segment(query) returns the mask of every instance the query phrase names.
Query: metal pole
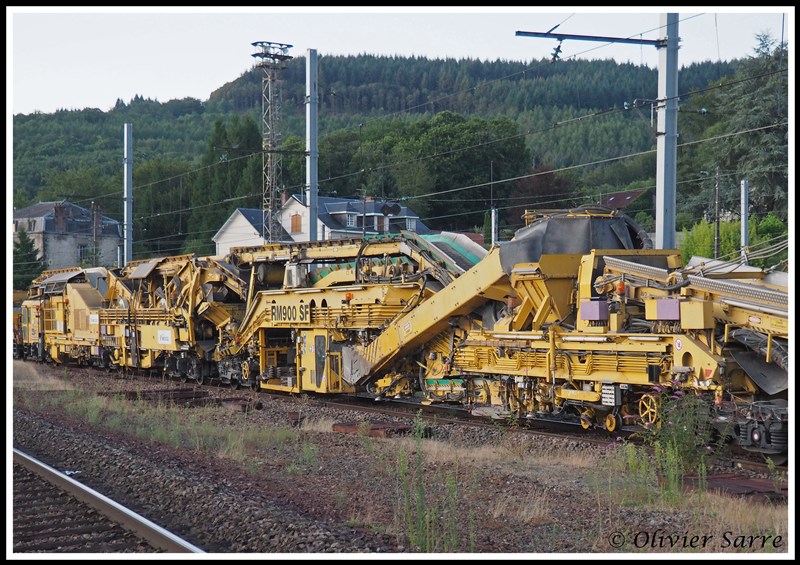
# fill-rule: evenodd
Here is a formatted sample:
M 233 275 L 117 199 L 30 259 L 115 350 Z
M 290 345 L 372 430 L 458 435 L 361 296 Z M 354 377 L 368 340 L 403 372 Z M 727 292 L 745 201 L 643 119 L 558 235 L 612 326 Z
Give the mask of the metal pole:
M 317 144 L 318 122 L 317 65 L 317 53 L 315 49 L 307 49 L 308 55 L 306 65 L 306 135 L 307 163 L 306 172 L 307 194 L 306 204 L 309 208 L 309 241 L 317 241 L 318 205 L 318 148 Z
M 97 217 L 98 215 L 95 202 L 91 202 L 92 226 L 92 267 L 97 267 Z
M 497 209 L 492 207 L 491 214 L 491 242 L 493 247 L 496 243 L 497 239 L 498 228 L 497 221 Z
M 656 199 L 656 247 L 660 249 L 674 249 L 676 245 L 675 227 L 676 223 L 676 168 L 677 146 L 678 80 L 678 13 L 661 14 L 662 33 L 666 34 L 666 47 L 658 46 L 659 58 L 658 90 L 659 108 L 657 122 L 657 176 Z
M 126 123 L 124 126 L 124 230 L 124 265 L 132 261 L 132 247 L 133 231 L 132 220 L 133 198 L 132 189 L 133 191 L 132 173 L 133 163 L 132 140 L 132 124 Z
M 491 243 L 493 247 L 496 243 L 497 237 L 497 211 L 494 206 L 493 197 L 493 161 L 490 161 L 490 191 L 491 225 Z
M 719 186 L 719 168 L 717 166 L 715 176 L 715 226 L 714 249 L 714 257 L 715 259 L 719 258 L 720 230 L 720 209 Z
M 747 264 L 747 249 L 749 245 L 749 182 L 745 179 L 740 183 L 741 189 L 741 255 L 744 259 L 744 264 Z
M 364 167 L 363 144 L 363 123 L 359 123 L 359 153 L 361 168 L 359 177 L 361 182 L 362 196 L 362 238 L 365 238 L 366 224 L 366 197 L 367 187 L 364 178 Z
M 365 238 L 366 224 L 366 202 L 367 204 L 366 195 L 366 186 L 364 185 L 362 192 L 362 238 Z

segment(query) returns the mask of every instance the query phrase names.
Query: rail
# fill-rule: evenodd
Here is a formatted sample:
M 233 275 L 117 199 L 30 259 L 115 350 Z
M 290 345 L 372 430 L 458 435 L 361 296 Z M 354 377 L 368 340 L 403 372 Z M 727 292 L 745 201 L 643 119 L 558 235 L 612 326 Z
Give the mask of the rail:
M 205 553 L 203 550 L 178 537 L 152 522 L 112 500 L 63 474 L 42 462 L 15 448 L 13 452 L 13 461 L 34 473 L 83 502 L 97 509 L 114 521 L 137 534 L 155 547 L 171 553 Z

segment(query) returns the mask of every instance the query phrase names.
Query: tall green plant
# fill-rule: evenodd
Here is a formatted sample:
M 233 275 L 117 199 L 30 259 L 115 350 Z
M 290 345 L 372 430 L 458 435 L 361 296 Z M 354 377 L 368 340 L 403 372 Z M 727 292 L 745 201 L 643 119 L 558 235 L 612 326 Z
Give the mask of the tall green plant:
M 703 457 L 715 450 L 714 429 L 712 423 L 711 407 L 705 399 L 677 388 L 668 388 L 658 392 L 660 417 L 658 425 L 652 426 L 644 436 L 646 442 L 655 447 L 657 451 L 657 469 L 661 474 L 675 477 L 694 472 L 703 461 Z
M 449 473 L 445 476 L 443 485 L 436 480 L 434 493 L 443 493 L 439 498 L 427 491 L 422 440 L 427 430 L 420 410 L 414 418 L 412 432 L 414 451 L 412 462 L 404 450 L 399 450 L 396 471 L 398 482 L 398 505 L 395 509 L 395 517 L 404 529 L 411 548 L 417 552 L 447 552 L 458 551 L 460 547 L 460 535 L 457 515 L 458 501 L 458 486 L 454 477 Z M 470 536 L 470 547 L 474 547 L 474 536 Z M 470 521 L 470 529 L 474 525 Z
M 28 234 L 24 227 L 20 226 L 17 231 L 17 240 L 13 245 L 13 288 L 19 290 L 23 290 L 27 288 L 33 280 L 43 271 L 45 267 L 43 259 L 39 257 L 39 252 L 33 240 Z

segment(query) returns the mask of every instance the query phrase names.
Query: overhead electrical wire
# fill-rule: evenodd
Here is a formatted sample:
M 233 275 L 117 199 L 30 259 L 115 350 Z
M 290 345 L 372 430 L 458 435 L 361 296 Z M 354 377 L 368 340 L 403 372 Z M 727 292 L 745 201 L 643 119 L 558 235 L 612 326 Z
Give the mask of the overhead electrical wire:
M 519 134 L 465 147 L 457 148 L 400 162 L 396 162 L 356 172 L 320 180 L 320 184 L 338 179 L 361 174 L 365 172 L 377 172 L 388 168 L 400 166 L 438 157 L 460 151 L 472 149 L 538 133 L 543 133 L 563 126 L 615 112 L 626 110 L 622 108 L 610 108 L 552 124 L 546 128 L 534 131 L 529 130 Z M 500 179 L 485 183 L 430 193 L 425 195 L 413 195 L 404 199 L 412 199 L 451 193 L 472 188 L 512 181 L 547 174 L 598 164 L 614 161 L 654 152 L 654 149 L 618 157 L 610 158 L 538 173 L 505 179 Z M 162 212 L 146 216 L 140 216 L 135 219 L 140 220 L 172 214 L 178 214 L 204 207 L 212 206 L 236 199 L 244 199 L 258 196 L 260 192 L 227 199 L 222 201 Z M 723 83 L 698 91 L 693 91 L 691 95 L 731 86 L 743 82 L 760 78 L 785 71 L 785 68 L 774 71 Z M 177 175 L 142 185 L 137 185 L 137 189 L 156 185 L 186 176 L 195 174 L 205 169 L 209 169 L 222 163 L 213 163 Z M 535 69 L 531 67 L 517 73 L 482 83 L 468 89 L 456 92 L 436 100 L 440 102 L 448 98 L 501 80 L 505 80 Z M 707 140 L 699 140 L 679 145 L 681 147 L 747 132 L 737 132 L 732 134 L 721 135 Z M 262 150 L 226 160 L 225 162 L 232 162 L 263 153 Z M 80 202 L 119 195 L 115 192 L 75 201 Z M 784 123 L 748 130 L 748 132 L 784 125 Z M 401 112 L 407 112 L 431 102 L 411 107 Z M 385 119 L 400 112 L 395 112 L 378 119 Z M 675 97 L 679 99 L 690 95 L 684 94 Z M 285 187 L 288 189 L 299 188 L 305 185 L 300 185 L 296 187 Z M 597 48 L 586 50 L 591 51 Z

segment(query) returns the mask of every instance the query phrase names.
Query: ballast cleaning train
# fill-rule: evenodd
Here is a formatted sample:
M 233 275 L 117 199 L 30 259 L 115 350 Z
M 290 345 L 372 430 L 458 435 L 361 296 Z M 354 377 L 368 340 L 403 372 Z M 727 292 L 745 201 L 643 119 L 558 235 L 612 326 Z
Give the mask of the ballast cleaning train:
M 403 398 L 460 405 L 474 413 L 500 417 L 564 418 L 615 431 L 626 417 L 646 426 L 659 424 L 662 389 L 706 398 L 716 420 L 744 449 L 779 456 L 788 452 L 788 285 L 787 274 L 697 257 L 684 266 L 676 250 L 654 250 L 647 234 L 617 210 L 586 208 L 525 213 L 526 225 L 510 241 L 486 250 L 462 235 L 447 233 L 421 236 L 410 231 L 394 236 L 233 248 L 225 257 L 174 256 L 133 262 L 120 269 L 68 269 L 46 272 L 33 282 L 14 331 L 16 356 L 58 363 L 72 362 L 109 368 L 151 370 L 185 380 L 220 383 L 288 393 L 363 394 L 379 399 Z

